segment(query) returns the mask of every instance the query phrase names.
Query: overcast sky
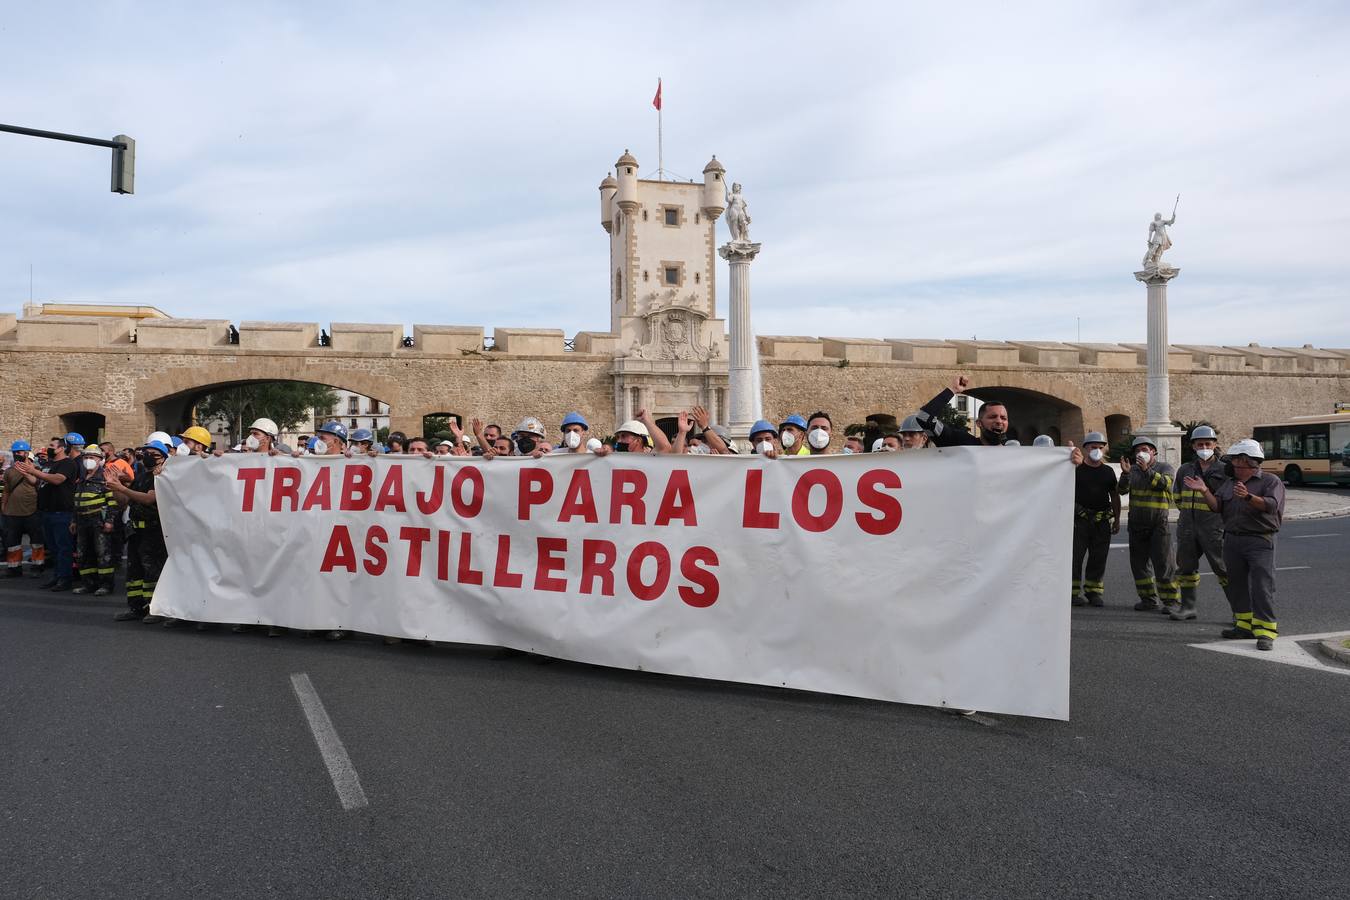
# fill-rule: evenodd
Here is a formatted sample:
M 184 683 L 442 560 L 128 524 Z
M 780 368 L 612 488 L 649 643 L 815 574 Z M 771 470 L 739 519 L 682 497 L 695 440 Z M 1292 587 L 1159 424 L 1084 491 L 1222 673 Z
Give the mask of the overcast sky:
M 136 195 L 110 194 L 108 150 L 1 134 L 0 310 L 18 310 L 32 289 L 35 300 L 151 303 L 176 316 L 315 321 L 364 321 L 607 330 L 607 239 L 598 222 L 597 184 L 627 147 L 650 176 L 657 169 L 655 80 L 664 77 L 666 167 L 694 179 L 714 152 L 745 189 L 762 253 L 753 268 L 754 324 L 760 334 L 1077 340 L 1144 341 L 1144 287 L 1135 281 L 1151 216 L 1182 196 L 1168 261 L 1182 269 L 1169 294 L 1173 342 L 1350 345 L 1350 14 L 1342 3 L 735 3 L 301 3 L 297 2 L 8 4 L 0 23 L 0 122 L 137 141 Z

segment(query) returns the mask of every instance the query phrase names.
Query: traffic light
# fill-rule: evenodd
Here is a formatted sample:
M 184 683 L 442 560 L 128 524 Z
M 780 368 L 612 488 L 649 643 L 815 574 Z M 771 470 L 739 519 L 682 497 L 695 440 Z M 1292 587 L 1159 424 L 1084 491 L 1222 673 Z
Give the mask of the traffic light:
M 125 149 L 114 148 L 112 152 L 112 165 L 111 188 L 113 192 L 128 194 L 134 193 L 134 177 L 135 141 L 126 135 L 116 135 L 113 140 L 125 144 Z

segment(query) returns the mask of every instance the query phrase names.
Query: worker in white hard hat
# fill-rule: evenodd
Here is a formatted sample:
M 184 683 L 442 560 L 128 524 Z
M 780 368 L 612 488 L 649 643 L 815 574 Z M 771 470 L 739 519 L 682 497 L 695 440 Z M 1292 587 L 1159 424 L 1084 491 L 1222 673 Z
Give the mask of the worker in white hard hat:
M 1263 446 L 1253 439 L 1243 439 L 1229 448 L 1224 461 L 1226 478 L 1215 492 L 1202 477 L 1187 478 L 1186 487 L 1201 493 L 1209 509 L 1222 514 L 1224 527 L 1224 561 L 1230 577 L 1228 599 L 1234 615 L 1234 624 L 1220 634 L 1227 639 L 1256 639 L 1257 650 L 1271 650 L 1278 632 L 1274 609 L 1276 536 L 1281 526 L 1285 503 L 1285 487 L 1280 477 L 1259 468 L 1265 457 Z

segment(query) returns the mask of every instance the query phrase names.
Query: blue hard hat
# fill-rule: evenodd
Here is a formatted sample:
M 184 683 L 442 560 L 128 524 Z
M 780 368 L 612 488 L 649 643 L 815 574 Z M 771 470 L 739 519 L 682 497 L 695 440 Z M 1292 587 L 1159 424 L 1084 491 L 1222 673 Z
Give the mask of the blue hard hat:
M 759 420 L 750 428 L 750 437 L 754 437 L 757 434 L 764 432 L 770 432 L 777 436 L 778 430 L 773 424 L 766 420 Z
M 158 440 L 154 440 L 147 443 L 142 449 L 151 449 L 156 451 L 167 458 L 170 454 L 169 448 L 162 442 Z
M 561 427 L 564 431 L 568 425 L 579 425 L 585 430 L 589 430 L 589 425 L 582 415 L 578 412 L 569 412 L 563 419 L 561 423 Z
M 321 433 L 329 433 L 339 438 L 345 443 L 348 439 L 348 433 L 346 428 L 339 422 L 334 420 L 325 423 L 322 427 L 316 430 Z
M 808 426 L 806 420 L 800 415 L 794 414 L 789 416 L 781 423 L 780 428 L 791 425 L 799 428 L 803 431 L 806 431 Z
M 350 440 L 354 442 L 374 442 L 374 434 L 370 429 L 364 428 L 359 428 L 351 432 Z
M 83 446 L 87 444 L 84 438 L 81 434 L 74 432 L 66 434 L 63 440 L 69 446 Z
M 316 436 L 309 439 L 306 444 L 306 448 L 310 453 L 314 452 L 317 447 L 324 443 Z
M 31 452 L 31 448 L 30 443 L 21 439 L 13 442 L 11 446 L 11 452 Z
M 175 449 L 181 445 L 183 441 L 182 437 L 177 436 L 173 436 L 171 439 L 172 445 Z

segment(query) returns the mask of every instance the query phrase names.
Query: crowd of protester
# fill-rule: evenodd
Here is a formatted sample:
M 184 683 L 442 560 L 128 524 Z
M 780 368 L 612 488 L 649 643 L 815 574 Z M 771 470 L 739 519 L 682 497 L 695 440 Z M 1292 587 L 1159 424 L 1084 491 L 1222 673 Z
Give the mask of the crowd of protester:
M 37 452 L 23 438 L 12 443 L 0 501 L 8 577 L 44 577 L 43 589 L 106 596 L 114 591 L 116 573 L 124 561 L 127 608 L 114 618 L 173 627 L 179 622 L 150 612 L 150 604 L 168 554 L 155 493 L 155 479 L 176 457 L 253 453 L 293 456 L 356 456 L 392 454 L 408 457 L 533 457 L 564 453 L 749 454 L 765 457 L 917 451 L 948 446 L 1014 447 L 1006 405 L 988 401 L 981 407 L 975 431 L 948 422 L 951 399 L 971 387 L 968 377 L 961 377 L 894 428 L 869 423 L 865 432 L 850 428 L 840 441 L 828 412 L 754 422 L 745 441 L 738 441 L 702 407 L 679 413 L 669 436 L 644 408 L 604 440 L 592 435 L 587 420 L 578 412 L 567 413 L 554 435 L 534 416 L 526 416 L 511 432 L 473 418 L 468 432 L 452 417 L 447 438 L 434 439 L 391 432 L 382 445 L 368 428 L 349 431 L 338 421 L 327 422 L 299 448 L 286 447 L 274 420 L 258 418 L 238 445 L 217 448 L 208 430 L 196 424 L 175 435 L 153 432 L 139 448 L 118 448 L 110 443 L 88 444 L 78 432 L 53 437 Z M 1158 447 L 1148 436 L 1135 437 L 1131 452 L 1121 456 L 1119 477 L 1106 463 L 1107 440 L 1093 431 L 1068 456 L 1076 472 L 1071 605 L 1104 607 L 1104 577 L 1111 535 L 1119 532 L 1123 494 L 1130 497 L 1128 527 L 1131 567 L 1141 612 L 1159 609 L 1175 621 L 1195 620 L 1199 559 L 1206 558 L 1229 602 L 1234 618 L 1223 637 L 1256 640 L 1259 648 L 1269 650 L 1277 633 L 1274 612 L 1274 547 L 1284 508 L 1284 483 L 1260 469 L 1263 449 L 1254 440 L 1240 440 L 1218 457 L 1217 433 L 1205 426 L 1188 435 L 1196 458 L 1178 471 L 1158 458 Z M 1037 436 L 1032 446 L 1054 446 L 1049 436 Z M 267 633 L 278 636 L 287 630 L 273 625 Z M 345 637 L 343 631 L 328 631 L 330 640 Z M 1173 537 L 1172 509 L 1180 512 Z

